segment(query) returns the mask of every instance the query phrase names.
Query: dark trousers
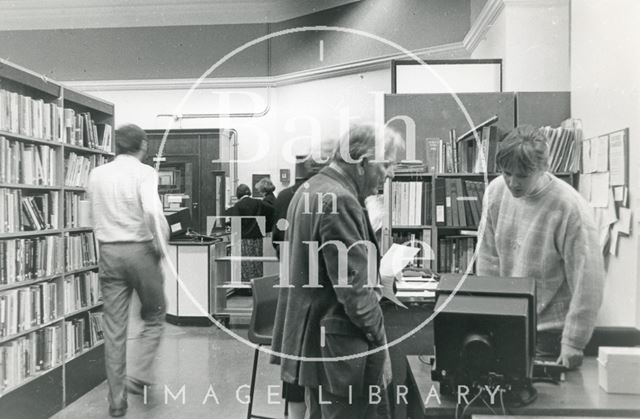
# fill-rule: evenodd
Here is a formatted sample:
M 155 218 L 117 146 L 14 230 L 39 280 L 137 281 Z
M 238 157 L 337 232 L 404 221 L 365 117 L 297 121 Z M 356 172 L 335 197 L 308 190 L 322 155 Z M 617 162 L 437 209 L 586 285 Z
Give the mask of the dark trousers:
M 101 243 L 100 248 L 99 275 L 104 304 L 103 330 L 105 341 L 105 359 L 107 378 L 109 389 L 109 403 L 112 408 L 120 408 L 126 405 L 126 391 L 125 380 L 128 375 L 141 383 L 151 383 L 153 379 L 153 364 L 164 326 L 165 302 L 160 258 L 156 253 L 151 242 Z M 129 306 L 133 289 L 137 292 L 141 303 L 141 316 L 145 324 L 138 337 L 130 342 L 136 361 L 127 375 L 127 335 Z
M 349 397 L 341 397 L 327 392 L 321 388 L 317 388 L 305 387 L 305 401 L 309 415 L 309 419 L 391 419 L 391 414 L 387 388 L 373 387 L 371 396 L 347 398 Z
M 555 361 L 559 357 L 561 350 L 561 346 L 562 330 L 549 330 L 547 331 L 538 331 L 536 337 L 536 357 L 553 359 Z

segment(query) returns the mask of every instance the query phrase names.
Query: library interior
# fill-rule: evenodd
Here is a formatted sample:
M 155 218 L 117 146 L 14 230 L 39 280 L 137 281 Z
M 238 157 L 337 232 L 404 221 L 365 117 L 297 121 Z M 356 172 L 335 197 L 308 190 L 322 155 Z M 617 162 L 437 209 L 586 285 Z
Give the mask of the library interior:
M 633 142 L 640 127 L 640 3 L 635 0 L 262 0 L 0 1 L 0 418 L 337 418 L 640 417 L 640 165 L 640 146 Z

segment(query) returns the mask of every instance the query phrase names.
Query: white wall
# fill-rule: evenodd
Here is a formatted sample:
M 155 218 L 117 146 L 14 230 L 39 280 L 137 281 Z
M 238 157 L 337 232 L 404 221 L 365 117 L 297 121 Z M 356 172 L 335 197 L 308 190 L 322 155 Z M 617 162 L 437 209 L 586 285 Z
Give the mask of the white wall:
M 172 125 L 173 128 L 232 128 L 237 130 L 239 139 L 238 156 L 240 162 L 238 166 L 239 182 L 250 184 L 252 173 L 269 173 L 273 179 L 279 179 L 279 170 L 289 168 L 293 177 L 294 170 L 293 155 L 310 150 L 312 138 L 327 139 L 336 139 L 348 124 L 339 122 L 348 118 L 352 122 L 374 122 L 374 92 L 390 93 L 390 70 L 380 70 L 370 72 L 307 82 L 272 88 L 268 94 L 266 88 L 216 89 L 196 89 L 185 103 L 180 113 L 227 113 L 260 112 L 269 102 L 270 110 L 265 116 L 257 118 L 185 119 Z M 171 120 L 157 117 L 158 114 L 173 114 L 185 96 L 187 90 L 127 90 L 90 92 L 94 95 L 114 103 L 116 110 L 116 124 L 135 123 L 146 129 L 167 129 Z M 291 141 L 291 160 L 284 155 L 283 147 Z M 276 182 L 278 190 L 285 187 Z M 225 96 L 230 102 L 223 102 Z
M 629 168 L 630 204 L 636 221 L 640 215 L 640 187 L 638 162 L 640 157 L 640 66 L 640 26 L 640 2 L 633 0 L 591 0 L 572 2 L 571 31 L 571 67 L 572 115 L 582 120 L 586 138 L 628 127 L 630 128 L 629 157 Z M 617 257 L 610 257 L 605 293 L 605 303 L 600 315 L 600 325 L 640 327 L 639 245 L 637 232 L 639 225 L 635 220 L 632 236 L 620 239 Z
M 566 91 L 570 89 L 569 52 L 569 0 L 550 0 L 535 2 L 524 0 L 504 0 L 504 7 L 483 39 L 471 54 L 472 58 L 503 58 L 503 91 Z M 488 2 L 486 8 L 497 2 Z

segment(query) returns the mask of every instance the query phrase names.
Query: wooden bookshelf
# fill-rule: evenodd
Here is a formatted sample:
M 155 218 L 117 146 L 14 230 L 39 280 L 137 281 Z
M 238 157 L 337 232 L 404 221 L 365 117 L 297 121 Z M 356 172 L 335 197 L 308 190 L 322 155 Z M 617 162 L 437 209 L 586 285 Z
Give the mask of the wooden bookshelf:
M 87 175 L 92 168 L 107 161 L 114 156 L 115 145 L 113 141 L 114 105 L 102 100 L 68 88 L 43 76 L 4 60 L 0 59 L 0 103 L 8 108 L 0 109 L 8 118 L 0 118 L 0 136 L 5 146 L 1 151 L 12 164 L 0 166 L 0 187 L 8 196 L 12 196 L 16 206 L 12 210 L 0 205 L 0 227 L 0 244 L 17 252 L 31 251 L 26 246 L 56 245 L 70 235 L 91 234 L 86 240 L 93 240 L 91 228 L 81 227 L 21 231 L 24 228 L 40 227 L 46 224 L 61 227 L 65 224 L 66 194 L 84 194 L 86 187 L 86 177 L 76 176 L 74 186 L 65 186 L 66 170 L 65 159 L 72 153 L 87 159 L 83 174 Z M 65 388 L 73 387 L 74 400 L 105 379 L 102 341 L 66 360 L 65 321 L 73 320 L 72 330 L 84 322 L 85 330 L 93 327 L 88 313 L 101 310 L 102 301 L 62 315 L 65 305 L 64 278 L 98 269 L 98 265 L 94 264 L 77 269 L 66 269 L 66 249 L 56 249 L 53 260 L 46 261 L 49 269 L 52 265 L 55 273 L 48 275 L 0 285 L 0 297 L 3 302 L 23 298 L 38 298 L 46 301 L 57 314 L 55 320 L 43 321 L 49 313 L 30 313 L 27 319 L 37 317 L 38 324 L 29 329 L 0 338 L 0 353 L 19 350 L 17 345 L 32 345 L 46 333 L 56 335 L 61 362 L 44 371 L 31 370 L 29 376 L 18 372 L 6 385 L 0 382 L 0 411 L 9 412 L 14 417 L 31 417 L 36 413 L 49 417 L 73 400 L 65 397 Z M 40 394 L 37 408 L 23 401 L 30 394 Z M 36 159 L 35 165 L 25 163 L 22 154 L 27 152 Z M 91 370 L 89 380 L 78 380 L 78 375 Z M 20 274 L 26 265 L 13 261 L 16 265 L 16 273 Z M 29 239 L 56 236 L 56 240 L 38 241 Z M 42 267 L 30 265 L 29 271 L 42 271 Z M 13 221 L 12 232 L 4 225 Z M 0 304 L 0 309 L 8 310 L 9 304 Z M 78 280 L 92 281 L 87 277 Z

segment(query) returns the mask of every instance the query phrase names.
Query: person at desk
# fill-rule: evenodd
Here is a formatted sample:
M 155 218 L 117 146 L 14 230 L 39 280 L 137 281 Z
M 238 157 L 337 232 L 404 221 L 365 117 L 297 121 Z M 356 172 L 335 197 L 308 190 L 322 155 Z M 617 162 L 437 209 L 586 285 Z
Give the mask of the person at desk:
M 243 218 L 241 221 L 241 252 L 242 256 L 255 257 L 263 256 L 263 234 L 255 218 Z M 256 217 L 265 215 L 265 205 L 259 200 L 251 197 L 251 189 L 245 184 L 240 184 L 236 190 L 237 201 L 232 207 L 227 210 L 227 216 L 233 217 L 235 216 Z M 262 262 L 249 260 L 243 260 L 241 263 L 241 281 L 249 281 L 253 278 L 258 278 L 263 276 L 263 267 Z
M 304 359 L 319 358 L 354 357 L 340 362 L 301 361 L 297 359 L 273 357 L 272 361 L 280 363 L 282 381 L 304 386 L 306 403 L 310 418 L 389 418 L 390 410 L 386 389 L 391 381 L 390 359 L 386 348 L 364 357 L 362 353 L 385 345 L 387 341 L 380 304 L 381 292 L 376 286 L 379 249 L 364 207 L 365 197 L 377 193 L 385 178 L 393 175 L 393 164 L 404 143 L 398 135 L 388 133 L 385 139 L 385 161 L 375 161 L 375 129 L 371 126 L 353 126 L 342 139 L 331 163 L 296 192 L 289 206 L 287 218 L 291 224 L 284 236 L 289 243 L 289 279 L 292 286 L 280 288 L 272 345 L 274 351 Z M 380 389 L 378 403 L 369 403 L 371 386 Z M 319 250 L 311 253 L 304 243 L 317 245 Z M 340 253 L 340 244 L 349 249 L 348 255 Z
M 596 227 L 588 204 L 576 190 L 547 171 L 549 152 L 546 136 L 538 129 L 525 125 L 513 129 L 498 146 L 496 165 L 503 175 L 491 181 L 485 192 L 482 221 L 479 229 L 480 237 L 477 275 L 509 277 L 530 277 L 536 280 L 538 325 L 537 344 L 538 356 L 554 356 L 564 367 L 575 368 L 581 364 L 584 350 L 592 334 L 602 300 L 604 276 L 603 257 L 600 251 Z

